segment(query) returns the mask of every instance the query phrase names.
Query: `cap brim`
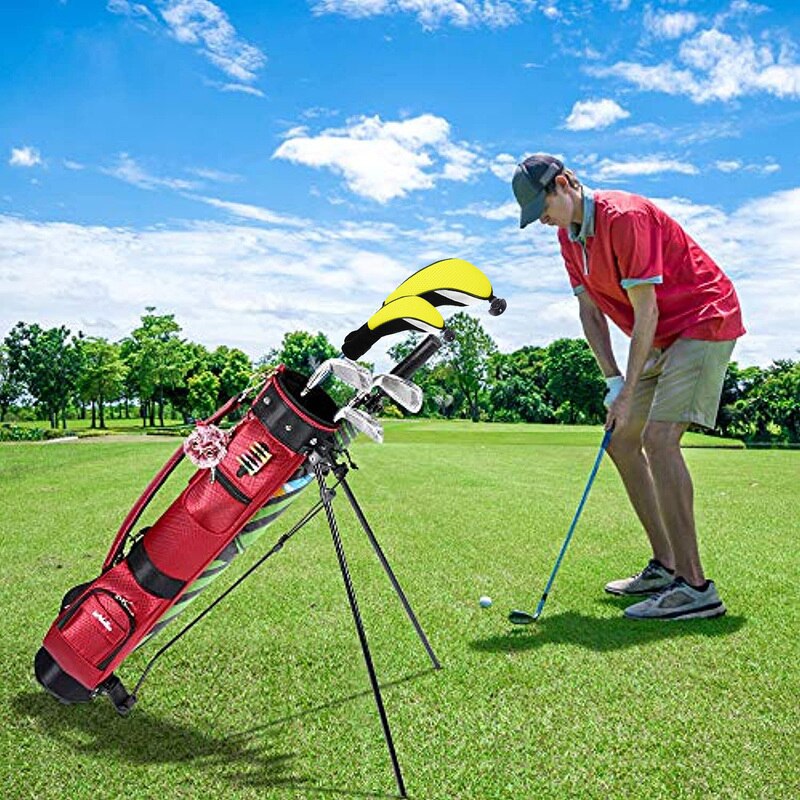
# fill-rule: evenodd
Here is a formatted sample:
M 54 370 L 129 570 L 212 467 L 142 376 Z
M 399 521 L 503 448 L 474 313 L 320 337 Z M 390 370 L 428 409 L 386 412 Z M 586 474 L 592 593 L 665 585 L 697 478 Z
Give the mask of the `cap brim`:
M 524 228 L 529 224 L 538 220 L 541 216 L 544 210 L 545 200 L 545 193 L 543 189 L 536 195 L 532 201 L 521 207 L 520 228 Z

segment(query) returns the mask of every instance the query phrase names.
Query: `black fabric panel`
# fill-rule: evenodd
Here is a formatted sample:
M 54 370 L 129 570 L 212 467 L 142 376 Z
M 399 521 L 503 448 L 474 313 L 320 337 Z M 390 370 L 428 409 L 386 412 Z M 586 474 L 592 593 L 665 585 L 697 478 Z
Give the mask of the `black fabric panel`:
M 63 670 L 57 663 L 46 649 L 40 648 L 35 657 L 34 665 L 36 678 L 42 687 L 61 702 L 67 704 L 89 702 L 93 696 L 93 691 L 85 687 Z
M 290 404 L 281 399 L 274 381 L 269 386 L 262 397 L 253 405 L 252 410 L 273 436 L 294 452 L 299 452 L 307 446 L 315 446 L 321 442 L 332 440 L 331 433 L 304 420 Z M 313 411 L 302 407 L 304 414 L 313 417 Z M 309 393 L 309 397 L 315 396 L 316 388 Z M 281 382 L 281 388 L 287 391 L 287 387 Z M 284 376 L 275 376 L 279 380 Z
M 149 593 L 164 599 L 172 599 L 184 588 L 185 582 L 171 577 L 162 572 L 154 565 L 146 551 L 143 538 L 138 540 L 131 550 L 126 559 L 129 567 L 138 584 Z

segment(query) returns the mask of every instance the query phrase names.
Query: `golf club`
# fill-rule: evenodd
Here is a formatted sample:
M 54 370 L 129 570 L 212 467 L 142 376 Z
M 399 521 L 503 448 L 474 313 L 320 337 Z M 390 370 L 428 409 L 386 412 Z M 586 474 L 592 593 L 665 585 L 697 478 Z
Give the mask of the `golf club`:
M 585 489 L 551 574 L 536 608 L 534 614 L 521 610 L 512 610 L 507 617 L 511 623 L 517 625 L 525 625 L 535 622 L 540 617 L 552 585 L 568 546 L 596 475 L 603 455 L 607 448 L 613 431 L 609 429 L 605 433 Z
M 370 391 L 377 389 L 390 399 L 411 413 L 416 413 L 421 409 L 423 401 L 423 393 L 420 387 L 398 375 L 382 373 L 375 376 L 370 387 Z M 355 400 L 352 405 L 358 405 L 369 392 L 365 392 Z
M 321 363 L 310 377 L 305 387 L 301 392 L 301 396 L 304 396 L 316 386 L 321 383 L 331 374 L 348 385 L 356 389 L 358 393 L 369 391 L 372 386 L 372 375 L 368 369 L 348 359 L 332 358 Z
M 383 430 L 382 425 L 365 411 L 348 405 L 339 410 L 334 417 L 334 421 L 344 420 L 357 430 L 370 438 L 379 444 L 383 442 Z

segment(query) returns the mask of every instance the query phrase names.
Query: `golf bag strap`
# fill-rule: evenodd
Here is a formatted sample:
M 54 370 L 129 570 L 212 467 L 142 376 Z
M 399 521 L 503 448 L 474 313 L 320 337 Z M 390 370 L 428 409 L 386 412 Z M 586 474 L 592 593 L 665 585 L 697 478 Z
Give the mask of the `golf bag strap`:
M 102 567 L 102 571 L 109 569 L 117 560 L 132 529 L 148 505 L 184 457 L 183 445 L 181 445 L 154 477 L 126 516 L 110 548 Z M 239 406 L 243 399 L 243 395 L 238 395 L 231 398 L 211 416 L 200 424 L 206 425 L 213 424 Z

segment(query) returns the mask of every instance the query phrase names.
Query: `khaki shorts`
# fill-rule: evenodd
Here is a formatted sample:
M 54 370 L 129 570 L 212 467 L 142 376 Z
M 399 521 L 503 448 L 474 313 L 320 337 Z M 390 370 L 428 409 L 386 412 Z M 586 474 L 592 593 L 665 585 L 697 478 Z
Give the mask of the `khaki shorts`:
M 665 349 L 653 348 L 634 392 L 631 415 L 633 419 L 694 423 L 714 429 L 725 375 L 736 340 L 714 341 L 681 338 Z

